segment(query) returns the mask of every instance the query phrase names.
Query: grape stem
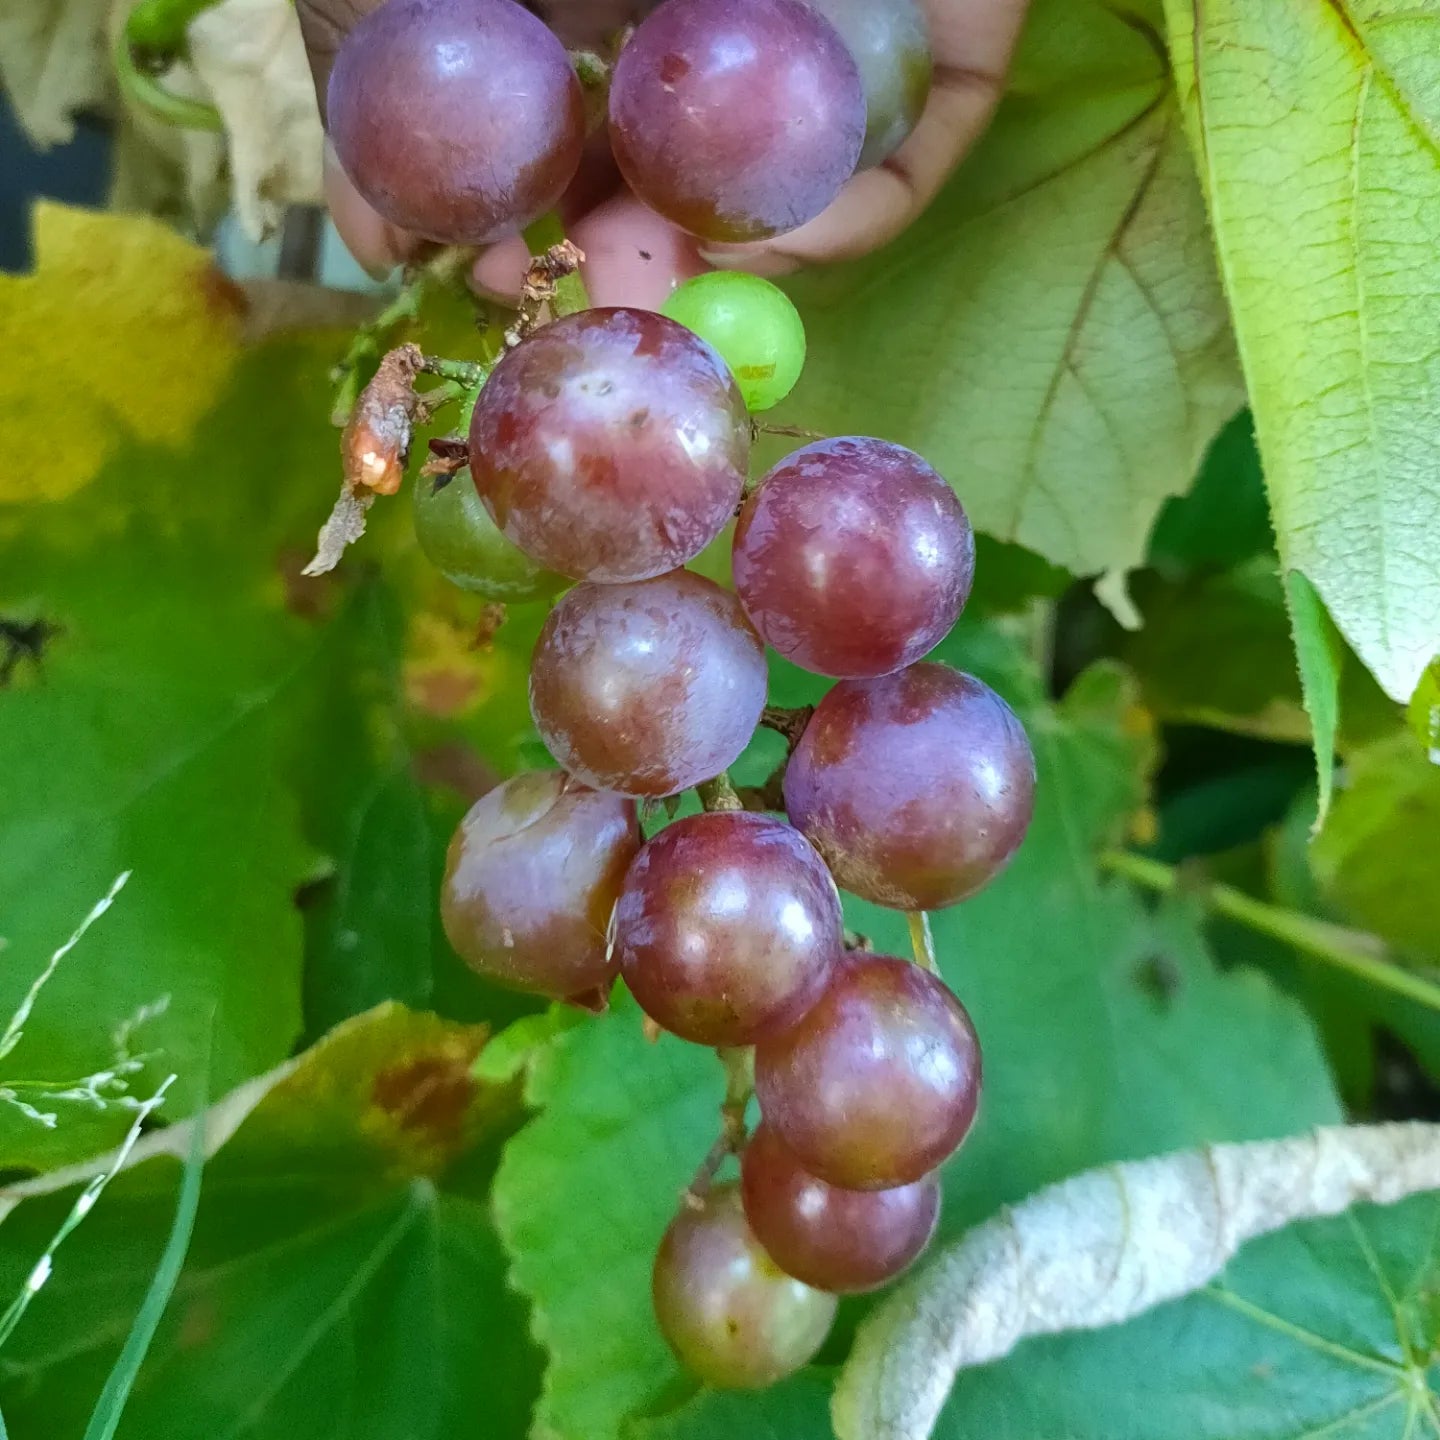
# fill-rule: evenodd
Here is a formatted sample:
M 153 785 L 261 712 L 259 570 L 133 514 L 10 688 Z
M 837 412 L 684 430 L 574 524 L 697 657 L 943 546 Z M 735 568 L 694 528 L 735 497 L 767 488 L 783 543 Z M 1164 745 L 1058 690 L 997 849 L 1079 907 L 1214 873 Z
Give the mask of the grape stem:
M 731 811 L 739 811 L 746 808 L 725 771 L 720 774 L 696 786 L 696 792 L 706 812 Z
M 720 1134 L 709 1149 L 682 1197 L 690 1208 L 702 1208 L 705 1196 L 724 1160 L 741 1149 L 747 1137 L 745 1114 L 754 1089 L 754 1047 L 719 1048 L 716 1053 L 725 1070 L 725 1093 L 720 1108 Z
M 933 974 L 939 975 L 939 970 L 928 912 L 922 911 L 911 911 L 906 913 L 915 962 L 919 967 Z
M 773 424 L 751 420 L 752 438 L 757 438 L 761 435 L 771 435 L 803 439 L 813 442 L 829 438 L 820 432 L 797 426 Z
M 488 376 L 488 368 L 480 363 L 453 360 L 425 355 L 419 365 L 422 372 L 435 375 L 447 380 L 457 382 L 466 388 L 479 387 Z
M 440 249 L 426 262 L 408 269 L 398 292 L 368 323 L 357 330 L 344 356 L 331 373 L 338 387 L 332 410 L 332 423 L 342 427 L 349 419 L 360 389 L 360 370 L 369 361 L 377 358 L 384 351 L 389 334 L 402 324 L 417 318 L 421 301 L 432 287 L 454 283 L 471 262 L 475 253 L 471 247 L 453 246 Z
M 1389 960 L 1385 946 L 1377 937 L 1255 899 L 1237 888 L 1219 882 L 1190 889 L 1189 879 L 1174 867 L 1130 852 L 1112 851 L 1101 856 L 1102 868 L 1156 893 L 1169 894 L 1182 890 L 1192 894 L 1216 913 L 1292 947 L 1298 954 L 1344 971 L 1378 987 L 1403 996 L 1431 1010 L 1440 1011 L 1440 985 Z
M 585 256 L 567 240 L 562 223 L 556 213 L 551 210 L 523 229 L 523 238 L 537 262 L 551 261 L 557 273 L 552 275 L 550 292 L 547 297 L 554 316 L 558 318 L 590 308 L 590 299 L 577 265 Z M 569 247 L 561 264 L 555 252 L 564 251 Z M 575 257 L 575 263 L 569 263 L 571 254 Z
M 762 713 L 760 723 L 785 737 L 789 750 L 793 751 L 814 713 L 815 706 L 786 707 L 767 704 Z

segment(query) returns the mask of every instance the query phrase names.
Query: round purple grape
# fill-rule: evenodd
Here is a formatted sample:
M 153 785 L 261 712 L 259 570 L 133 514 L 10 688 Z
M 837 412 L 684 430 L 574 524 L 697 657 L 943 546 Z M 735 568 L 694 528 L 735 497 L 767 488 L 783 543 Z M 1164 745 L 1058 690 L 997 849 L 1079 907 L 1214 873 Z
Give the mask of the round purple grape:
M 749 419 L 739 390 L 721 356 L 691 331 L 658 313 L 626 308 L 581 311 L 543 327 L 504 357 L 479 395 L 470 430 L 470 457 L 475 487 L 504 535 L 540 565 L 573 578 L 613 583 L 649 578 L 677 568 L 710 543 L 732 515 L 743 487 L 750 443 Z
M 582 91 L 563 46 L 539 19 L 513 0 L 387 0 L 356 23 L 339 46 L 327 85 L 328 130 L 342 167 L 362 196 L 389 222 L 428 239 L 457 244 L 484 244 L 515 231 L 553 206 L 579 167 L 585 128 Z
M 767 677 L 763 647 L 734 596 L 700 575 L 680 571 L 628 585 L 580 584 L 566 594 L 548 617 L 534 652 L 530 681 L 531 714 L 550 752 L 565 769 L 589 785 L 630 795 L 660 797 L 680 792 L 718 774 L 736 759 L 754 732 L 765 703 Z
M 755 1086 L 763 1117 L 804 1170 L 832 1185 L 854 1190 L 882 1190 L 917 1182 L 944 1161 L 962 1142 L 974 1118 L 982 1082 L 978 1039 L 965 1009 L 939 978 L 900 958 L 853 953 L 844 960 L 822 998 L 790 1029 L 757 1044 L 755 1058 Z
M 770 646 L 805 669 L 836 677 L 870 677 L 890 673 L 921 658 L 950 631 L 968 598 L 974 570 L 974 538 L 968 519 L 950 487 L 920 456 L 901 446 L 869 437 L 844 437 L 806 445 L 777 464 L 743 505 L 734 535 L 733 568 L 736 588 L 753 623 Z
M 1035 774 L 1033 754 L 1021 722 L 997 694 L 977 679 L 940 664 L 922 663 L 878 679 L 842 681 L 818 705 L 787 767 L 783 785 L 787 814 L 822 854 L 840 886 L 873 903 L 906 910 L 935 910 L 954 904 L 976 892 L 1004 868 L 1021 844 L 1033 813 Z
M 557 772 L 530 772 L 513 778 L 484 795 L 464 817 L 449 846 L 441 895 L 441 915 L 445 932 L 455 950 L 476 973 L 505 986 L 593 1007 L 603 1005 L 616 971 L 606 940 L 609 920 L 625 874 L 641 843 L 634 803 L 617 795 L 598 793 Z
M 627 875 L 615 913 L 614 943 L 622 974 L 635 999 L 653 1020 L 681 1038 L 709 1046 L 744 1046 L 795 1022 L 818 997 L 842 953 L 842 918 L 837 888 L 819 856 L 795 829 L 765 815 L 746 812 L 717 812 L 680 819 L 646 843 Z
M 770 1126 L 763 1123 L 747 1143 L 741 1159 L 741 1184 L 746 1216 L 757 1239 L 782 1270 L 807 1284 L 832 1293 L 855 1293 L 874 1289 L 899 1275 L 921 1254 L 934 1232 L 940 1208 L 940 1186 L 933 1174 L 907 1185 L 881 1190 L 850 1190 L 829 1184 L 805 1171 Z
M 834 26 L 800 0 L 668 0 L 639 25 L 615 66 L 609 98 L 610 138 L 615 157 L 628 186 L 652 209 L 701 239 L 725 242 L 756 240 L 796 228 L 825 210 L 854 171 L 865 137 L 866 107 L 859 69 Z

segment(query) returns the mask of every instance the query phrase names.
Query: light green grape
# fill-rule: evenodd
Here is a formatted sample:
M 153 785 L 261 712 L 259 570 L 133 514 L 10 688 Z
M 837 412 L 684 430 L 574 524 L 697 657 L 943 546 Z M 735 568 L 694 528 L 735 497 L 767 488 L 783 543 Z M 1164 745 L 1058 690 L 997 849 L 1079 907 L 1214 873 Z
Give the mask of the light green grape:
M 662 313 L 693 331 L 717 350 L 734 374 L 748 409 L 755 413 L 771 408 L 791 392 L 803 368 L 806 346 L 803 324 L 793 304 L 776 285 L 747 273 L 718 271 L 694 278 L 677 287 L 662 308 Z
M 494 601 L 517 603 L 551 596 L 567 583 L 563 578 L 540 567 L 502 534 L 480 500 L 468 469 L 461 469 L 437 488 L 434 478 L 418 477 L 412 487 L 413 516 L 417 538 L 424 554 L 453 584 Z

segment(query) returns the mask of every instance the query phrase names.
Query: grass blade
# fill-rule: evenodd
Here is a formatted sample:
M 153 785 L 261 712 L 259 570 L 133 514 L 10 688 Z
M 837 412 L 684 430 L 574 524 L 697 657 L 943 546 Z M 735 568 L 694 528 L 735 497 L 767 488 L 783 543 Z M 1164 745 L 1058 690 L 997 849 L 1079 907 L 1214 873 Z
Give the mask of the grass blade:
M 206 1126 L 203 1118 L 208 1096 L 202 1093 L 199 1099 L 188 1152 L 184 1164 L 174 1218 L 166 1245 L 142 1304 L 98 1400 L 83 1440 L 111 1440 L 118 1426 L 135 1381 L 182 1270 L 193 1231 L 198 1206 L 205 1155 Z

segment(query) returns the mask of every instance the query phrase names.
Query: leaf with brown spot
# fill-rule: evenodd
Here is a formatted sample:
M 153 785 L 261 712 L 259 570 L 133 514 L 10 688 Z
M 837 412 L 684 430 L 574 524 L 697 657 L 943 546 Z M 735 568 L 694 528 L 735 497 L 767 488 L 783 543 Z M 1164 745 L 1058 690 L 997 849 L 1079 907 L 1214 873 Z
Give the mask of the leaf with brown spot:
M 505 1285 L 504 1266 L 483 1196 L 488 1144 L 517 1115 L 518 1087 L 477 1083 L 469 1073 L 485 1031 L 387 1005 L 342 1025 L 312 1050 L 208 1112 L 215 1132 L 190 1254 L 126 1411 L 126 1428 L 154 1440 L 245 1434 L 248 1440 L 285 1440 L 319 1434 L 442 1440 L 471 1433 L 482 1414 L 486 1440 L 523 1440 L 539 1374 L 524 1307 Z M 78 1435 L 163 1244 L 188 1125 L 150 1137 L 61 1253 L 53 1276 L 7 1349 L 10 1364 L 0 1379 L 0 1405 L 15 1436 Z M 17 1285 L 83 1177 L 73 1174 L 28 1189 L 0 1229 L 0 1288 Z M 366 1418 L 363 1430 L 343 1424 L 347 1409 Z

